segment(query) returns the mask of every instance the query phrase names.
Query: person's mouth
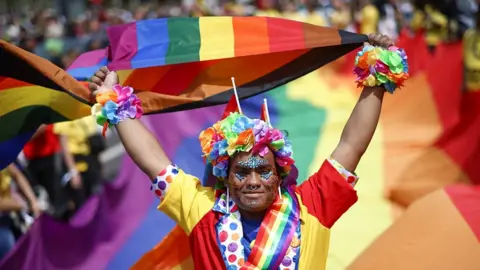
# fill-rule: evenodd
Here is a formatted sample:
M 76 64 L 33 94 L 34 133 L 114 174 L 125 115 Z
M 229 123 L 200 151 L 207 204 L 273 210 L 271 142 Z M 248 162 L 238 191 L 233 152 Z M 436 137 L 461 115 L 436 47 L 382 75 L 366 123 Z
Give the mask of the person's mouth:
M 264 192 L 244 192 L 243 195 L 248 198 L 251 199 L 255 199 L 259 198 L 263 196 Z

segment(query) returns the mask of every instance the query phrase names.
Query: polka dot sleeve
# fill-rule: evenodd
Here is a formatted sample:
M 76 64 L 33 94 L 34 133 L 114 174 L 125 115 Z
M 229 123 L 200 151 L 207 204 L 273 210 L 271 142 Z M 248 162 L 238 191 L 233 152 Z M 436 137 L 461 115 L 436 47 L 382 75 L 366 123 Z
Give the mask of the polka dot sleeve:
M 353 187 L 355 186 L 359 179 L 359 178 L 356 174 L 352 173 L 345 168 L 337 161 L 331 157 L 328 160 L 328 161 L 339 173 L 347 182 L 349 184 Z
M 169 165 L 160 172 L 156 178 L 152 181 L 152 185 L 151 188 L 152 190 L 162 202 L 168 190 L 170 185 L 178 174 L 179 172 L 179 168 L 175 165 Z
M 175 165 L 169 165 L 159 173 L 157 177 L 152 180 L 151 189 L 160 200 L 158 209 L 174 220 L 188 235 L 205 214 L 210 211 L 214 204 L 215 200 L 215 195 L 214 190 L 210 187 L 203 187 L 200 181 L 197 177 L 186 173 Z

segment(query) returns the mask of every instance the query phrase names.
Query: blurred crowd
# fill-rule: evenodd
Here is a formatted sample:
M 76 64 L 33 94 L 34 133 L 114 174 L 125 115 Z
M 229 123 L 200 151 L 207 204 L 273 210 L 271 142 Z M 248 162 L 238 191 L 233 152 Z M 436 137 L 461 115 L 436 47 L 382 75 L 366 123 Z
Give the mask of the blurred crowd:
M 478 51 L 476 34 L 477 0 L 421 0 L 415 1 L 395 0 L 248 0 L 226 1 L 222 0 L 152 1 L 121 1 L 120 6 L 101 0 L 65 0 L 62 7 L 18 12 L 0 12 L 0 37 L 20 47 L 50 60 L 62 68 L 67 68 L 82 52 L 103 48 L 108 45 L 105 27 L 127 23 L 132 21 L 162 17 L 187 16 L 250 16 L 254 15 L 280 17 L 306 22 L 317 25 L 334 27 L 354 32 L 367 33 L 380 32 L 395 38 L 403 31 L 411 35 L 425 35 L 429 47 L 433 52 L 436 46 L 445 42 L 456 42 L 465 37 L 474 50 Z M 90 195 L 100 192 L 102 184 L 102 165 L 99 160 L 99 154 L 105 149 L 105 143 L 91 116 L 80 120 L 41 127 L 25 147 L 17 162 L 0 172 L 0 259 L 11 249 L 16 241 L 40 213 L 45 212 L 59 219 L 66 220 L 78 210 Z M 69 3 L 77 5 L 83 9 L 75 15 L 66 7 Z M 472 66 L 480 68 L 480 60 L 474 60 Z
M 414 33 L 424 33 L 430 45 L 434 46 L 440 42 L 450 42 L 460 39 L 466 30 L 474 26 L 477 7 L 477 0 L 308 0 L 239 0 L 235 1 L 217 0 L 153 1 L 136 1 L 129 4 L 128 0 L 121 1 L 123 8 L 112 6 L 111 1 L 93 0 L 73 0 L 69 1 L 59 1 L 65 4 L 56 9 L 29 10 L 28 12 L 0 13 L 0 37 L 16 44 L 24 49 L 49 59 L 60 67 L 68 67 L 80 53 L 105 47 L 108 41 L 105 30 L 108 26 L 126 23 L 137 20 L 162 17 L 183 16 L 248 16 L 252 15 L 282 17 L 324 26 L 329 26 L 361 33 L 381 32 L 395 38 L 403 29 Z M 82 12 L 68 12 L 68 2 L 75 7 L 81 7 Z M 79 1 L 83 5 L 73 5 Z

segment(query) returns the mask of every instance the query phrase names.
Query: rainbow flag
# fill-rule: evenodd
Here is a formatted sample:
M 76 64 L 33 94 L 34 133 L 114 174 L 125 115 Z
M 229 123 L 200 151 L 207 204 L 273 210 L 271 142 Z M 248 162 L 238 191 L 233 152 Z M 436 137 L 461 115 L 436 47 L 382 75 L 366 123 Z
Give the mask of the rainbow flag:
M 109 28 L 107 32 L 111 45 L 106 49 L 89 52 L 80 56 L 69 69 L 69 73 L 78 80 L 85 81 L 99 68 L 104 65 L 119 72 L 122 84 L 133 87 L 141 99 L 146 114 L 180 111 L 227 103 L 232 94 L 231 77 L 235 77 L 241 100 L 273 89 L 308 73 L 361 46 L 368 37 L 330 28 L 324 28 L 289 20 L 260 17 L 207 17 L 203 18 L 178 18 L 147 20 Z M 40 125 L 75 119 L 88 115 L 88 107 L 91 96 L 84 87 L 60 69 L 47 61 L 2 41 L 3 58 L 4 64 L 0 71 L 0 76 L 7 78 L 0 81 L 1 97 L 0 122 L 7 131 L 0 136 L 1 169 L 11 162 L 26 142 Z
M 80 118 L 90 113 L 90 107 L 86 104 L 89 96 L 84 84 L 79 83 L 65 72 L 48 61 L 12 45 L 0 39 L 0 57 L 2 65 L 0 65 L 0 125 L 3 129 L 0 133 L 0 170 L 14 161 L 26 142 L 30 139 L 40 125 Z
M 304 23 L 277 18 L 257 17 L 201 17 L 199 18 L 169 18 L 140 21 L 124 25 L 111 27 L 107 30 L 110 46 L 105 50 L 86 53 L 76 60 L 68 71 L 71 75 L 80 80 L 84 80 L 92 76 L 92 71 L 105 64 L 119 73 L 121 84 L 133 87 L 142 100 L 145 113 L 171 112 L 227 103 L 233 93 L 231 78 L 235 77 L 240 99 L 247 98 L 273 89 L 311 72 L 361 46 L 367 40 L 366 36 L 335 29 L 316 26 Z

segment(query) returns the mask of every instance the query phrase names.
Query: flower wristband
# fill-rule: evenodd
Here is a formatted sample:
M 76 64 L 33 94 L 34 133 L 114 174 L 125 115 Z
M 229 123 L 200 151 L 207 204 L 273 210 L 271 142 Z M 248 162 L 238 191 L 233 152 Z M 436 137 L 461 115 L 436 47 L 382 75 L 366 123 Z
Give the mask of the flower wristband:
M 133 92 L 133 88 L 129 87 L 123 87 L 117 83 L 111 90 L 101 93 L 96 96 L 96 104 L 92 106 L 91 111 L 96 120 L 96 123 L 104 127 L 102 133 L 104 137 L 107 129 L 107 128 L 117 124 L 126 119 L 138 119 L 143 115 L 143 111 L 140 100 Z
M 387 49 L 367 45 L 360 51 L 358 53 L 355 59 L 355 64 L 354 73 L 357 77 L 356 81 L 359 87 L 363 86 L 366 87 L 382 86 L 390 93 L 394 93 L 398 88 L 402 87 L 405 80 L 409 77 L 408 68 L 407 56 L 404 50 L 394 46 L 392 46 Z

